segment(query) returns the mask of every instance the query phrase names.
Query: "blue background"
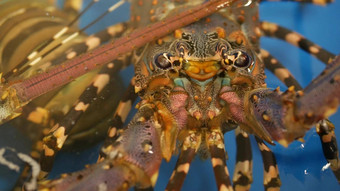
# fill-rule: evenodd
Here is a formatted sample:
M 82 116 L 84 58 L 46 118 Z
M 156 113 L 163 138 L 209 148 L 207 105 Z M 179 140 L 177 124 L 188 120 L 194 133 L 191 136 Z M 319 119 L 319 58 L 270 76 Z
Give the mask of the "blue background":
M 301 4 L 293 2 L 263 2 L 260 6 L 260 19 L 277 23 L 302 34 L 309 39 L 335 54 L 340 54 L 340 2 L 338 1 L 326 6 L 319 6 L 308 4 Z M 314 127 L 305 137 L 306 143 L 296 142 L 292 143 L 287 149 L 279 145 L 271 147 L 276 156 L 279 168 L 282 185 L 282 190 L 313 190 L 340 190 L 340 186 L 329 168 L 323 168 L 327 163 L 323 155 L 320 141 Z M 268 38 L 263 38 L 261 41 L 262 47 L 269 51 L 288 68 L 300 83 L 304 87 L 323 70 L 324 65 L 320 62 L 306 53 L 282 41 Z M 212 168 L 210 161 L 202 161 L 197 157 L 193 162 L 188 175 L 184 183 L 183 190 L 216 190 L 215 181 Z M 97 159 L 97 152 L 99 145 L 89 149 L 92 152 L 61 153 L 57 158 L 53 174 L 54 177 L 59 173 L 83 168 L 84 163 L 93 162 Z M 253 176 L 254 182 L 250 190 L 263 190 L 263 168 L 261 156 L 254 140 L 252 138 L 253 156 Z M 113 23 L 128 19 L 129 9 L 128 5 L 124 5 L 119 11 L 113 13 L 105 19 L 94 26 L 88 32 L 98 31 Z M 156 186 L 156 190 L 164 190 L 165 187 L 175 165 L 176 157 L 174 157 L 170 163 L 163 162 L 161 167 L 159 179 Z M 225 135 L 225 142 L 229 157 L 227 163 L 230 173 L 232 174 L 235 162 L 235 143 L 234 132 L 230 132 Z M 0 145 L 8 145 L 12 136 L 18 139 L 13 143 L 9 143 L 15 146 L 19 144 L 19 140 L 24 140 L 23 136 L 17 133 L 12 131 L 10 127 L 0 127 Z M 94 7 L 95 11 L 91 11 L 85 15 L 85 19 L 81 21 L 81 25 L 88 22 L 111 4 L 112 0 L 101 2 Z M 10 174 L 4 168 L 0 168 L 0 190 L 8 190 L 10 187 L 6 179 Z M 268 78 L 267 79 L 268 87 L 275 88 L 280 85 L 282 91 L 286 89 L 284 85 L 278 80 L 271 73 L 267 71 Z M 340 114 L 339 112 L 330 118 L 336 127 L 340 127 Z M 132 67 L 124 72 L 123 77 L 127 76 L 126 74 L 131 73 Z M 336 128 L 336 133 L 340 140 L 340 128 Z M 10 134 L 5 137 L 1 136 L 2 131 Z M 22 145 L 28 145 L 29 143 L 23 141 Z

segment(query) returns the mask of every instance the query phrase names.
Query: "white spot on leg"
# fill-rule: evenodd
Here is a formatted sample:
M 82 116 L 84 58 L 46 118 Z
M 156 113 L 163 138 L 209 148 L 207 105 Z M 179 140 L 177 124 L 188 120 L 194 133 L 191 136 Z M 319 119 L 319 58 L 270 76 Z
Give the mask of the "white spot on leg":
M 66 55 L 67 59 L 71 59 L 75 57 L 77 54 L 75 51 L 73 51 L 71 52 Z
M 278 177 L 278 171 L 277 166 L 271 166 L 273 165 L 269 166 L 269 170 L 267 173 L 265 170 L 264 175 L 264 182 L 265 186 L 267 184 L 273 179 Z
M 279 62 L 275 59 L 273 58 L 270 60 L 271 64 L 277 64 Z
M 117 25 L 107 28 L 107 32 L 112 36 L 114 36 L 118 33 L 122 32 L 124 28 L 122 24 L 118 25 Z
M 282 81 L 283 81 L 289 77 L 290 77 L 291 74 L 290 73 L 287 69 L 281 68 L 277 69 L 275 69 L 274 74 Z
M 285 40 L 290 43 L 294 45 L 295 46 L 299 47 L 298 43 L 303 37 L 300 35 L 296 33 L 289 33 L 288 35 L 287 33 Z
M 97 94 L 99 94 L 104 87 L 109 83 L 110 77 L 108 74 L 98 74 L 95 79 L 93 83 L 93 86 L 96 87 L 97 87 Z
M 227 187 L 225 184 L 221 184 L 220 189 L 219 187 L 219 191 L 233 191 L 233 188 L 230 186 Z
M 244 175 L 247 176 L 251 181 L 252 177 L 252 162 L 248 160 L 244 161 L 237 161 L 234 172 L 233 181 L 235 182 L 242 176 L 240 175 Z
M 184 172 L 186 175 L 188 173 L 190 165 L 189 163 L 184 163 L 186 164 L 182 164 L 178 166 L 177 171 L 180 172 Z
M 74 109 L 77 111 L 81 111 L 85 112 L 89 105 L 90 104 L 84 104 L 84 102 L 79 102 L 75 107 Z
M 310 48 L 309 46 L 309 51 L 313 54 L 318 54 L 320 52 L 320 48 L 316 46 L 311 46 Z
M 108 65 L 107 63 L 107 68 L 111 69 L 114 68 L 114 63 L 109 63 Z
M 110 137 L 114 137 L 116 135 L 117 129 L 114 127 L 112 127 L 109 131 L 108 136 Z
M 98 184 L 98 191 L 107 191 L 107 185 L 105 183 L 102 183 Z
M 121 118 L 123 122 L 125 121 L 128 114 L 131 109 L 132 105 L 131 107 L 132 104 L 130 100 L 127 102 L 123 102 L 120 104 L 119 105 L 117 109 L 117 113 Z
M 223 165 L 223 161 L 219 158 L 212 158 L 211 161 L 212 161 L 212 165 L 214 168 L 219 165 Z
M 272 33 L 276 32 L 278 30 L 278 26 L 275 24 L 271 23 L 263 22 L 262 27 L 263 29 L 271 32 Z
M 100 44 L 100 40 L 99 38 L 94 36 L 90 36 L 86 41 L 86 45 L 88 46 L 88 50 L 90 50 L 94 48 L 99 46 Z

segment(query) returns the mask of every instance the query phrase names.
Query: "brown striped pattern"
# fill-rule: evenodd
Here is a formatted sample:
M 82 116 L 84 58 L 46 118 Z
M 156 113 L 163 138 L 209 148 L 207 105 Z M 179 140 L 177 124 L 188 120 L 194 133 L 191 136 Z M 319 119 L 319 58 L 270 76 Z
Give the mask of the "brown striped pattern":
M 334 58 L 336 56 L 335 55 L 317 45 L 304 37 L 300 34 L 298 33 L 278 25 L 273 23 L 267 22 L 261 22 L 261 29 L 263 33 L 265 36 L 277 38 L 285 41 L 303 50 L 312 55 L 321 61 L 326 64 L 328 64 L 330 58 Z
M 236 163 L 233 178 L 233 186 L 234 190 L 249 190 L 252 182 L 253 182 L 252 173 L 252 153 L 249 135 L 243 131 L 238 127 L 235 131 L 236 137 L 236 144 L 237 148 Z
M 223 191 L 229 191 L 233 190 L 231 183 L 229 174 L 228 169 L 226 165 L 226 155 L 224 146 L 223 135 L 220 130 L 212 130 L 208 132 L 207 131 L 206 136 L 207 142 L 209 150 L 211 156 L 211 160 L 217 185 L 218 190 Z
M 270 71 L 282 82 L 288 87 L 293 86 L 297 89 L 295 90 L 301 90 L 302 88 L 300 85 L 288 69 L 281 64 L 277 59 L 273 57 L 270 53 L 263 49 L 261 49 L 261 56 L 263 61 L 266 68 Z
M 44 148 L 41 160 L 41 166 L 43 171 L 48 172 L 52 169 L 54 158 L 57 153 L 62 147 L 70 132 L 84 112 L 87 110 L 93 101 L 93 99 L 97 99 L 98 95 L 105 89 L 105 87 L 111 85 L 110 81 L 115 79 L 114 77 L 124 64 L 124 63 L 130 61 L 128 60 L 116 61 L 115 60 L 115 64 L 111 63 L 107 64 L 99 73 L 96 77 L 91 85 L 85 89 L 85 90 L 79 98 L 78 102 L 76 103 L 60 122 L 56 124 L 50 132 L 44 139 Z
M 271 151 L 265 144 L 262 140 L 256 137 L 255 137 L 258 144 L 258 146 L 261 152 L 264 168 L 264 186 L 266 191 L 271 191 L 280 190 L 281 183 L 279 175 L 279 173 L 275 157 L 273 153 Z
M 328 120 L 322 120 L 322 121 L 318 123 L 316 127 L 318 135 L 320 136 L 320 142 L 321 140 L 323 152 L 326 159 L 329 163 L 332 170 L 339 183 L 340 183 L 340 165 L 339 152 L 336 137 L 334 131 L 334 125 Z
M 200 145 L 201 141 L 201 137 L 200 135 L 196 135 L 194 131 L 191 131 L 187 137 L 186 137 L 184 142 L 181 148 L 181 152 L 178 159 L 174 170 L 171 176 L 167 186 L 165 190 L 170 191 L 178 191 L 180 190 L 182 186 L 186 176 L 189 170 L 190 165 Z
M 123 132 L 124 124 L 126 120 L 127 116 L 130 111 L 132 107 L 133 102 L 134 103 L 138 96 L 134 91 L 134 79 L 132 79 L 127 89 L 119 103 L 115 113 L 111 119 L 110 120 L 110 127 L 108 131 L 108 135 L 105 141 L 103 146 L 104 150 L 101 150 L 99 160 L 100 160 L 106 157 L 105 148 L 111 145 L 113 145 Z

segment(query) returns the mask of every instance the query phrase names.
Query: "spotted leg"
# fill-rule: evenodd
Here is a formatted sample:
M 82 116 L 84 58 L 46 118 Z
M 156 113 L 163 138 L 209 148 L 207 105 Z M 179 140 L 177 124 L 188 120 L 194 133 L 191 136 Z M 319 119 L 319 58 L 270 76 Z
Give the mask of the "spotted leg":
M 285 41 L 297 47 L 298 47 L 312 55 L 321 61 L 326 64 L 329 63 L 330 59 L 335 57 L 333 54 L 322 48 L 316 44 L 310 41 L 304 37 L 300 34 L 283 27 L 280 26 L 274 23 L 264 21 L 262 22 L 261 23 L 261 29 L 262 31 L 265 36 L 277 38 Z
M 226 154 L 224 144 L 222 131 L 215 129 L 206 133 L 206 137 L 209 151 L 211 156 L 211 160 L 217 185 L 218 190 L 223 191 L 221 190 L 225 190 L 232 191 L 233 189 L 231 183 L 229 174 L 228 169 L 226 165 Z
M 44 181 L 40 183 L 40 189 L 49 188 L 47 189 L 64 190 L 116 190 L 123 189 L 125 190 L 132 186 L 136 185 L 140 188 L 146 188 L 154 185 L 158 175 L 158 171 L 162 157 L 160 143 L 160 138 L 157 129 L 159 125 L 158 119 L 153 109 L 150 105 L 144 105 L 135 116 L 118 140 L 112 145 L 107 146 L 102 150 L 105 154 L 106 158 L 97 164 L 93 165 L 82 171 L 65 176 L 60 179 Z
M 168 184 L 165 190 L 172 191 L 180 190 L 183 184 L 185 178 L 189 170 L 189 169 L 191 162 L 195 155 L 200 145 L 201 141 L 201 135 L 194 134 L 196 133 L 194 132 L 189 132 L 189 134 L 185 139 L 181 148 L 181 152 L 178 159 L 174 170 L 171 176 Z
M 320 136 L 320 139 L 322 143 L 322 147 L 325 157 L 329 163 L 332 170 L 339 183 L 340 183 L 340 165 L 339 152 L 337 143 L 334 131 L 334 126 L 330 121 L 326 120 L 322 120 L 316 127 L 318 135 Z
M 104 148 L 110 145 L 114 144 L 114 143 L 119 137 L 122 134 L 125 121 L 132 107 L 133 102 L 134 103 L 138 96 L 137 95 L 134 91 L 134 79 L 132 79 L 129 85 L 129 86 L 124 94 L 122 99 L 119 103 L 115 113 L 111 119 L 110 123 L 110 127 L 108 131 L 108 136 L 105 141 L 103 147 Z M 100 153 L 99 161 L 105 158 L 106 156 L 104 152 Z
M 54 159 L 57 153 L 62 147 L 70 132 L 82 114 L 88 109 L 90 105 L 97 96 L 101 93 L 105 86 L 110 85 L 110 80 L 121 69 L 125 62 L 121 60 L 119 62 L 118 60 L 113 63 L 106 65 L 94 80 L 92 84 L 84 91 L 77 102 L 60 122 L 56 124 L 50 132 L 44 139 L 43 151 L 41 160 L 41 164 L 42 172 L 49 172 L 52 168 Z M 45 177 L 45 173 L 40 174 Z M 128 58 L 128 56 L 125 57 Z
M 261 152 L 264 168 L 264 186 L 266 191 L 269 191 L 280 190 L 281 183 L 279 175 L 279 173 L 275 157 L 273 153 L 271 151 L 262 140 L 256 137 L 255 138 L 258 144 L 258 146 Z
M 250 141 L 249 136 L 246 132 L 242 131 L 239 127 L 235 130 L 236 138 L 237 153 L 236 158 L 236 164 L 233 177 L 233 186 L 234 190 L 238 191 L 239 190 L 249 190 L 252 182 L 253 181 L 252 174 L 252 154 Z
M 289 70 L 285 67 L 275 58 L 267 51 L 263 49 L 261 49 L 261 52 L 260 52 L 262 60 L 263 61 L 266 68 L 272 73 L 282 82 L 288 87 L 294 86 L 296 90 L 302 90 L 302 88 L 301 86 L 294 77 Z

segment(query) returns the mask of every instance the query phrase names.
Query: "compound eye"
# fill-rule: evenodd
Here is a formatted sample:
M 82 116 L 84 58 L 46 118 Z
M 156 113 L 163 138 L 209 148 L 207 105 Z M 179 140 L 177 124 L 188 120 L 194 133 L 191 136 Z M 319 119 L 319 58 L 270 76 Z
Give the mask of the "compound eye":
M 162 69 L 166 69 L 171 68 L 172 64 L 170 60 L 170 56 L 172 55 L 165 53 L 160 53 L 162 54 L 158 54 L 155 58 L 155 62 L 156 66 Z
M 246 52 L 242 51 L 238 50 L 240 51 L 237 51 L 231 54 L 233 55 L 235 59 L 234 60 L 234 65 L 237 67 L 243 68 L 245 67 L 249 67 L 251 65 L 252 61 L 252 59 Z

